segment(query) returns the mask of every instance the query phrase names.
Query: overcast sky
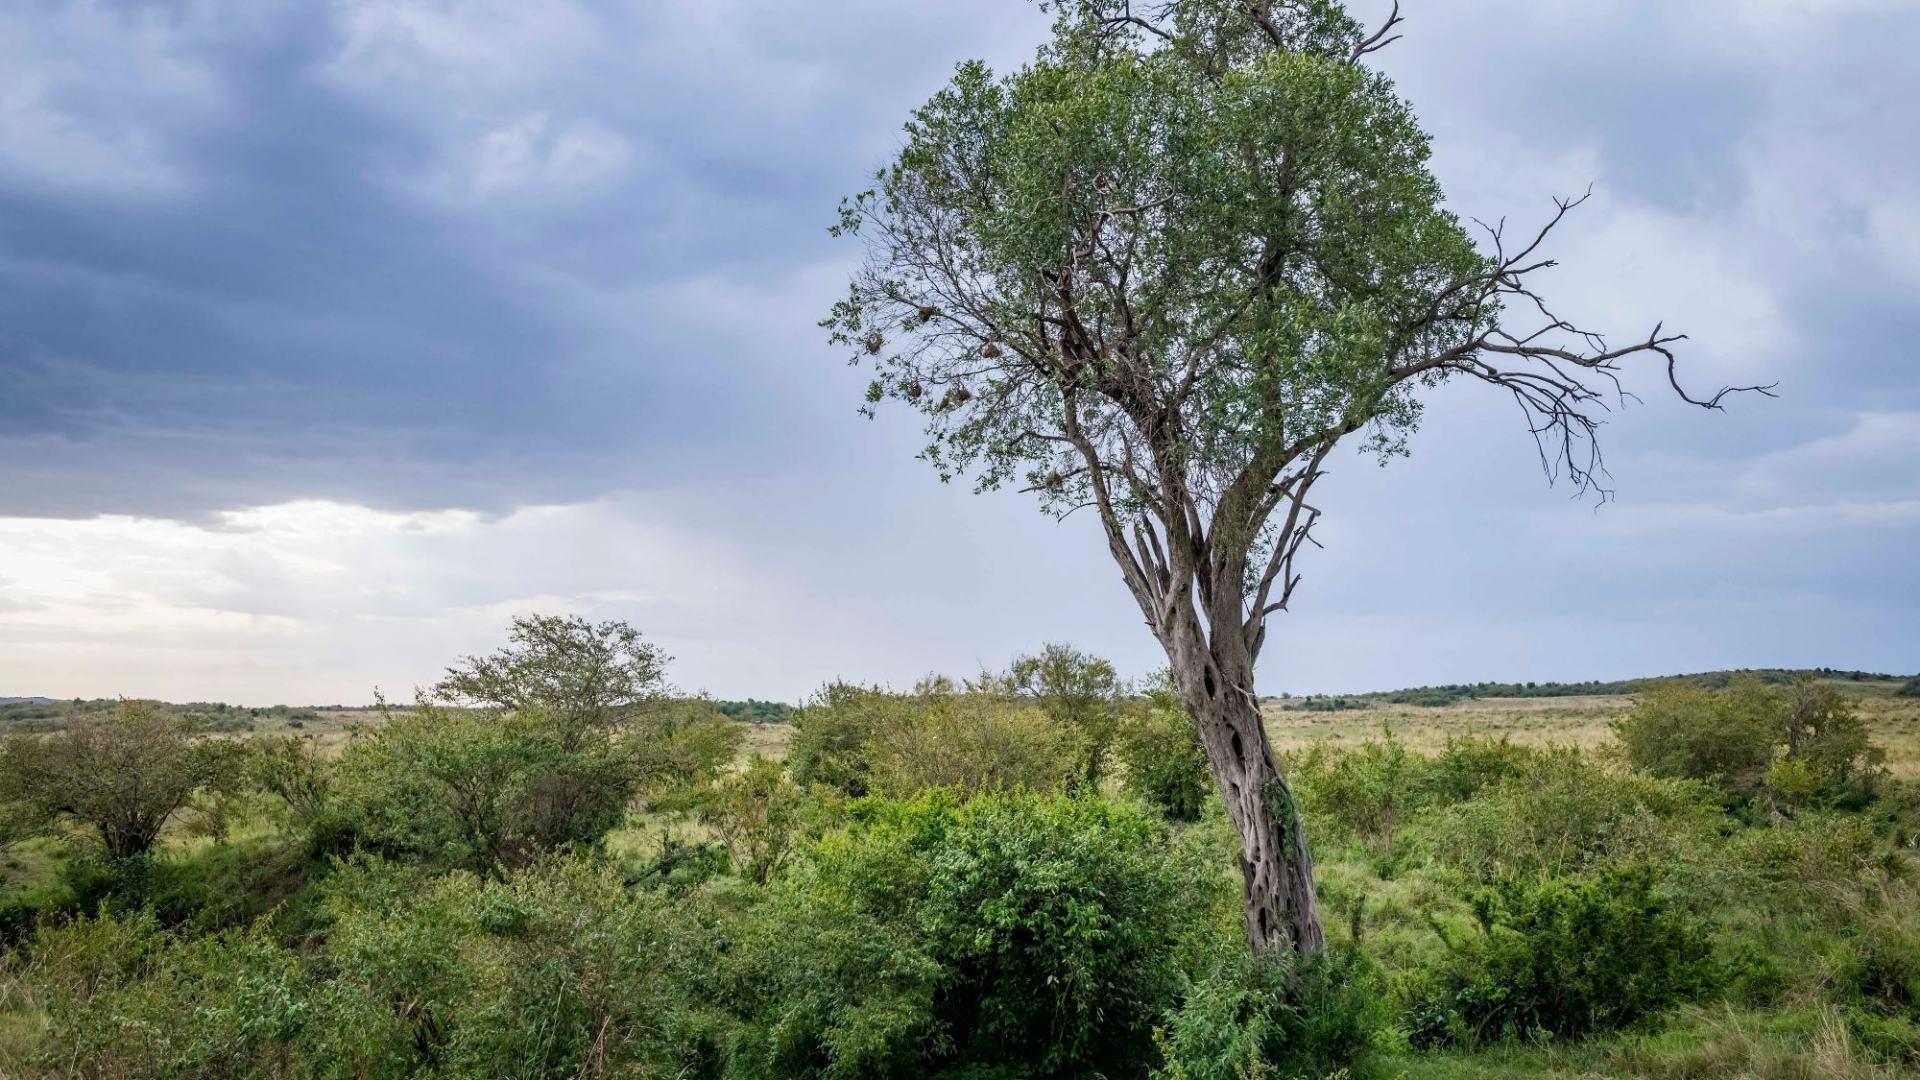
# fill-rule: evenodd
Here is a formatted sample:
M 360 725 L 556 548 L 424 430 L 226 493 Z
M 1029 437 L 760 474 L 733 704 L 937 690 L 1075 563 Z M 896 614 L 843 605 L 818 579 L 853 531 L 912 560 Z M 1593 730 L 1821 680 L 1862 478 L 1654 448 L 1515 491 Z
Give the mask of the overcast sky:
M 825 235 L 836 204 L 896 147 L 900 123 L 967 57 L 1007 68 L 1029 56 L 1045 20 L 1022 0 L 626 0 L 186 0 L 171 4 L 10 0 L 0 12 L 0 693 L 322 703 L 407 694 L 458 655 L 492 647 L 515 612 L 628 618 L 675 654 L 675 681 L 725 697 L 799 698 L 830 677 L 905 684 L 925 671 L 974 672 L 1048 640 L 1071 640 L 1141 674 L 1161 662 L 1089 521 L 1053 522 L 1024 498 L 943 486 L 922 462 L 909 417 L 857 418 L 862 383 L 815 327 L 859 252 Z M 1661 320 L 1693 337 L 1683 356 L 1694 385 L 1779 380 L 1779 400 L 1745 398 L 1710 416 L 1663 397 L 1657 371 L 1629 381 L 1646 399 L 1602 431 L 1619 500 L 1599 509 L 1547 484 L 1513 406 L 1461 384 L 1438 395 L 1408 461 L 1343 458 L 1320 488 L 1328 515 L 1292 612 L 1277 624 L 1260 671 L 1263 692 L 1357 690 L 1449 681 L 1607 678 L 1734 666 L 1809 665 L 1920 671 L 1920 414 L 1920 7 L 1907 0 L 1408 1 L 1406 37 L 1380 56 L 1436 139 L 1435 169 L 1461 214 L 1537 224 L 1558 194 L 1596 191 L 1561 236 L 1551 293 L 1570 313 L 1629 337 Z

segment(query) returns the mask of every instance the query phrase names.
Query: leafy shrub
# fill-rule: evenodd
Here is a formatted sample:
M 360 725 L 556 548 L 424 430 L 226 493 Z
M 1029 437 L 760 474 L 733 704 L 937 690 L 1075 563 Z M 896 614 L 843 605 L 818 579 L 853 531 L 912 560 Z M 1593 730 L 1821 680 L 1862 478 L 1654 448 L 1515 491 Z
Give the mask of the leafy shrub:
M 594 844 L 619 823 L 640 779 L 637 765 L 619 744 L 603 737 L 581 737 L 570 727 L 552 725 L 537 711 L 501 715 L 443 710 L 424 703 L 411 712 L 392 715 L 385 724 L 357 732 L 339 760 L 334 790 L 340 812 L 362 842 L 392 853 L 409 855 L 438 865 L 474 868 L 523 865 L 563 844 Z
M 727 951 L 718 996 L 728 1004 L 738 1021 L 727 1037 L 727 1073 L 734 1077 L 777 1080 L 793 1077 L 913 1076 L 923 1073 L 927 1063 L 948 1058 L 953 1050 L 946 1028 L 935 1011 L 936 994 L 948 971 L 930 953 L 914 921 L 884 917 L 841 890 L 783 890 L 740 922 Z
M 994 680 L 997 686 L 1036 703 L 1047 717 L 1061 727 L 1076 760 L 1074 783 L 1097 789 L 1119 730 L 1124 685 L 1109 662 L 1064 644 L 1048 643 L 1036 654 L 1016 657 L 1004 679 Z
M 1734 676 L 1722 691 L 1667 683 L 1648 690 L 1615 730 L 1634 766 L 1655 775 L 1709 781 L 1742 798 L 1765 791 L 1774 807 L 1783 808 L 1848 801 L 1857 806 L 1871 798 L 1882 775 L 1883 752 L 1873 746 L 1864 723 L 1835 688 L 1802 678 L 1780 688 L 1752 675 Z
M 1163 1060 L 1153 1075 L 1160 1080 L 1239 1080 L 1257 1076 L 1315 1077 L 1340 1075 L 1359 1061 L 1381 1026 L 1377 980 L 1355 951 L 1339 955 L 1310 958 L 1297 968 L 1285 957 L 1257 957 L 1241 952 L 1229 953 L 1218 969 L 1190 986 L 1155 1037 Z
M 665 667 L 670 658 L 623 620 L 592 623 L 577 616 L 532 615 L 513 618 L 507 646 L 489 655 L 464 657 L 432 690 L 435 700 L 511 713 L 537 711 L 545 715 L 567 750 L 575 750 L 592 738 L 619 730 L 647 705 L 658 702 L 667 692 Z
M 893 721 L 893 715 L 901 705 L 900 699 L 881 690 L 837 682 L 828 684 L 793 715 L 794 732 L 789 748 L 788 765 L 796 782 L 806 785 L 823 784 L 854 796 L 866 795 L 869 789 L 872 743 L 880 730 Z
M 1049 719 L 1040 708 L 998 692 L 960 692 L 945 678 L 929 678 L 905 695 L 835 683 L 827 686 L 797 714 L 789 761 L 796 782 L 831 786 L 853 796 L 874 792 L 903 797 L 924 789 L 945 787 L 966 791 L 1022 789 L 1049 790 L 1071 786 L 1085 762 L 1077 761 L 1075 731 Z
M 1213 781 L 1205 751 L 1191 721 L 1164 672 L 1148 683 L 1144 704 L 1128 711 L 1123 717 L 1116 742 L 1126 789 L 1158 808 L 1173 821 L 1196 822 L 1213 794 Z
M 1737 794 L 1757 791 L 1774 756 L 1776 743 L 1784 736 L 1786 701 L 1783 692 L 1750 677 L 1737 680 L 1722 692 L 1681 684 L 1663 684 L 1644 691 L 1629 714 L 1614 727 L 1632 765 L 1655 776 L 1706 781 L 1722 784 Z
M 30 955 L 42 976 L 51 1030 L 41 1063 L 60 1074 L 135 1077 L 365 1076 L 409 1075 L 558 1077 L 679 1073 L 702 1055 L 707 1033 L 676 958 L 702 967 L 711 959 L 670 910 L 626 890 L 603 869 L 575 861 L 549 862 L 490 882 L 463 873 L 431 880 L 410 869 L 361 860 L 329 879 L 329 929 L 311 957 L 281 947 L 259 929 L 188 938 L 159 931 L 150 916 L 88 918 L 42 932 Z
M 1079 774 L 1073 732 L 1052 721 L 1037 707 L 990 694 L 960 693 L 933 683 L 910 697 L 905 713 L 876 733 L 871 752 L 873 791 L 902 797 L 927 788 L 949 788 L 969 792 L 996 790 L 1059 790 L 1070 786 Z
M 726 846 L 736 872 L 762 885 L 785 863 L 799 839 L 807 808 L 807 795 L 788 778 L 780 762 L 756 754 L 743 771 L 718 778 L 701 812 Z
M 137 960 L 110 982 L 97 983 L 82 993 L 58 992 L 48 1002 L 51 1038 L 42 1049 L 42 1065 L 63 1075 L 236 1078 L 284 1074 L 296 1040 L 311 1014 L 296 955 L 278 947 L 263 932 L 236 930 L 199 937 L 159 936 L 136 917 L 121 922 L 105 917 L 81 922 L 87 931 L 115 938 Z M 52 954 L 43 935 L 41 959 L 53 967 L 73 960 Z
M 1431 859 L 1486 883 L 1510 875 L 1572 873 L 1604 861 L 1626 858 L 1664 858 L 1715 833 L 1720 816 L 1713 791 L 1698 782 L 1658 778 L 1610 769 L 1575 749 L 1536 753 L 1521 775 L 1497 782 L 1474 799 L 1426 814 L 1409 831 L 1413 845 Z
M 631 763 L 649 808 L 671 813 L 692 809 L 706 786 L 736 757 L 744 732 L 740 725 L 727 719 L 713 702 L 704 698 L 683 698 L 657 703 L 642 710 L 623 729 L 615 745 Z
M 42 821 L 70 820 L 87 827 L 111 859 L 141 856 L 151 849 L 165 825 L 219 769 L 215 745 L 193 743 L 184 723 L 150 702 L 121 701 L 111 713 L 74 716 L 61 731 L 47 737 L 9 736 L 0 757 L 0 801 L 25 809 Z
M 1434 801 L 1443 805 L 1461 802 L 1474 798 L 1484 790 L 1507 780 L 1525 775 L 1538 759 L 1540 751 L 1512 744 L 1506 736 L 1495 739 L 1470 735 L 1457 737 L 1449 735 L 1441 753 L 1435 756 L 1428 771 L 1427 781 Z
M 1417 1044 L 1430 1046 L 1455 1039 L 1470 1041 L 1544 1033 L 1571 1038 L 1625 1026 L 1696 996 L 1708 985 L 1711 969 L 1706 931 L 1695 919 L 1658 892 L 1656 875 L 1644 862 L 1609 865 L 1590 874 L 1568 879 L 1507 879 L 1475 899 L 1476 932 L 1451 942 L 1449 962 L 1439 976 L 1441 994 L 1420 1003 L 1408 1023 Z
M 1016 793 L 985 794 L 961 804 L 950 794 L 932 792 L 906 802 L 874 801 L 857 808 L 857 824 L 822 841 L 800 887 L 884 925 L 904 927 L 939 973 L 930 1004 L 933 1028 L 920 1032 L 922 1070 L 999 1066 L 1009 1075 L 1118 1075 L 1143 1070 L 1153 1054 L 1150 1029 L 1178 992 L 1182 936 L 1193 931 L 1186 915 L 1208 891 L 1231 888 L 1224 875 L 1197 882 L 1169 852 L 1165 826 L 1150 813 L 1097 799 Z M 833 1045 L 815 1045 L 803 1056 L 838 1062 Z
M 1429 761 L 1410 752 L 1388 729 L 1380 739 L 1367 739 L 1359 748 L 1337 752 L 1319 744 L 1296 761 L 1288 770 L 1309 816 L 1322 830 L 1353 835 L 1389 864 L 1396 858 L 1396 844 L 1402 824 L 1427 800 Z

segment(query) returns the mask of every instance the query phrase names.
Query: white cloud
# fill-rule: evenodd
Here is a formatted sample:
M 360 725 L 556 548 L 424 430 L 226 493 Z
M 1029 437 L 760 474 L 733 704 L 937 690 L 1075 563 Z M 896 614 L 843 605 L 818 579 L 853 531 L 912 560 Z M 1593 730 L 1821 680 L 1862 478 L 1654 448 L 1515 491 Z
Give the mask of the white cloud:
M 490 646 L 511 613 L 539 610 L 627 616 L 673 648 L 712 631 L 714 614 L 736 604 L 749 577 L 730 562 L 723 545 L 692 539 L 651 523 L 644 507 L 621 501 L 528 508 L 491 520 L 469 511 L 387 512 L 342 503 L 305 501 L 223 513 L 207 524 L 113 516 L 79 520 L 0 518 L 0 684 L 43 687 L 21 693 L 118 693 L 184 698 L 218 695 L 250 702 L 291 699 L 365 701 L 376 684 L 403 694 L 462 652 Z

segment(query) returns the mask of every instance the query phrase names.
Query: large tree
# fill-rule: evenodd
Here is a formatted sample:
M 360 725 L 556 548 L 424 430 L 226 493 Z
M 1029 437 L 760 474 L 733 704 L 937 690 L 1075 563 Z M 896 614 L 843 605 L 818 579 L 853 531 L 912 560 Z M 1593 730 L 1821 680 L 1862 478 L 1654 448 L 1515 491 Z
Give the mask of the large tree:
M 967 472 L 985 489 L 1016 482 L 1056 513 L 1095 512 L 1128 587 L 1165 653 L 1241 839 L 1247 932 L 1255 949 L 1317 951 L 1323 943 L 1306 834 L 1264 729 L 1253 679 L 1269 616 L 1287 607 L 1299 578 L 1293 567 L 1319 516 L 1308 497 L 1335 447 L 1353 436 L 1381 455 L 1403 453 L 1427 392 L 1450 380 L 1475 381 L 1518 402 L 1548 470 L 1586 489 L 1604 477 L 1593 435 L 1626 360 L 1653 360 L 1683 399 L 1713 409 L 1725 393 L 1695 399 L 1673 382 L 1673 336 L 1655 331 L 1618 347 L 1554 314 L 1535 289 L 1546 236 L 1576 201 L 1561 201 L 1542 229 L 1516 244 L 1494 227 L 1479 242 L 1447 209 L 1428 167 L 1428 142 L 1407 105 L 1367 58 L 1392 39 L 1398 13 L 1371 34 L 1333 1 L 1172 0 L 1134 6 L 1123 0 L 1067 0 L 1033 62 L 1004 77 L 970 61 L 907 124 L 903 147 L 872 189 L 845 202 L 837 232 L 864 236 L 869 258 L 825 325 L 875 372 L 868 407 L 895 398 L 926 414 L 929 458 L 945 478 Z

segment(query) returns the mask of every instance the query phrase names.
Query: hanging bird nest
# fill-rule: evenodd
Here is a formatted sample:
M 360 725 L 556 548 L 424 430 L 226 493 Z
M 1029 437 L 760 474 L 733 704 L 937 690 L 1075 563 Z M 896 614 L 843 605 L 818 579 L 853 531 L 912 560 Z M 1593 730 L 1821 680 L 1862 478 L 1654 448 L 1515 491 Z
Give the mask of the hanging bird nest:
M 997 342 L 989 341 L 981 348 L 981 356 L 991 359 L 1000 357 L 1003 353 L 1001 348 Z

